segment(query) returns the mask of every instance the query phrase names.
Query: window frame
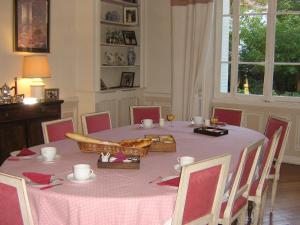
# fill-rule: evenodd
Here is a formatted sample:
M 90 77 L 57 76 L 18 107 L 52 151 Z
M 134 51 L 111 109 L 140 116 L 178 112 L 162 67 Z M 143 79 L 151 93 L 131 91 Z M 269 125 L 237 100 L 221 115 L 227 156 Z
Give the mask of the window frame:
M 273 84 L 273 79 L 274 67 L 277 65 L 291 65 L 300 66 L 300 62 L 295 63 L 289 62 L 274 62 L 275 48 L 272 46 L 275 46 L 276 18 L 277 15 L 289 15 L 293 14 L 300 15 L 300 11 L 277 11 L 277 1 L 269 0 L 268 3 L 268 11 L 265 13 L 250 13 L 240 14 L 240 0 L 233 0 L 232 9 L 233 9 L 232 14 L 223 14 L 223 0 L 216 0 L 215 37 L 215 65 L 214 98 L 217 99 L 222 99 L 230 101 L 244 101 L 273 102 L 300 102 L 300 97 L 286 96 L 272 96 Z M 267 19 L 265 60 L 262 62 L 242 62 L 238 61 L 239 52 L 238 51 L 239 42 L 240 18 L 241 15 L 266 15 Z M 241 64 L 248 64 L 263 65 L 265 70 L 264 74 L 263 95 L 245 95 L 237 92 L 238 84 L 238 66 Z M 232 20 L 232 52 L 231 61 L 222 61 L 222 33 L 223 17 L 225 16 L 231 16 Z M 221 92 L 221 67 L 222 63 L 227 63 L 233 65 L 231 68 L 230 83 L 230 90 L 226 93 Z

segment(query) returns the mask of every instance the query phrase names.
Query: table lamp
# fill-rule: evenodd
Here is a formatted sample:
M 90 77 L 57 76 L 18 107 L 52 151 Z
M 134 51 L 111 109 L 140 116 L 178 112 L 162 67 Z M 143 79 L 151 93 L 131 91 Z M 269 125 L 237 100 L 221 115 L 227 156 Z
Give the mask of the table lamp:
M 44 89 L 45 85 L 43 82 L 41 78 L 47 78 L 51 77 L 51 73 L 48 61 L 48 57 L 45 55 L 31 55 L 27 56 L 24 56 L 23 60 L 23 64 L 22 77 L 25 78 L 34 78 L 30 86 L 31 88 L 31 97 L 32 97 L 39 99 L 43 99 L 44 97 Z

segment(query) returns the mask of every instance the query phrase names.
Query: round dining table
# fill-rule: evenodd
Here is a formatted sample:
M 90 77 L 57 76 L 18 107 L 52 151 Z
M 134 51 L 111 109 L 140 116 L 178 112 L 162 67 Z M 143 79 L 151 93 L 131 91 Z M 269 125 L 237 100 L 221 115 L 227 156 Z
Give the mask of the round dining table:
M 189 122 L 175 121 L 171 127 L 168 122 L 162 128 L 156 123 L 153 128 L 145 129 L 137 125 L 127 126 L 99 132 L 89 135 L 104 140 L 119 141 L 125 139 L 132 139 L 144 137 L 144 135 L 162 135 L 171 134 L 176 140 L 176 152 L 149 152 L 146 156 L 141 158 L 140 169 L 113 169 L 97 168 L 97 162 L 99 157 L 97 153 L 82 153 L 76 141 L 68 139 L 29 148 L 39 154 L 41 147 L 47 146 L 56 146 L 59 157 L 52 163 L 47 163 L 36 157 L 24 160 L 6 160 L 0 168 L 1 172 L 23 177 L 23 172 L 33 172 L 49 174 L 53 174 L 57 177 L 64 179 L 63 184 L 58 186 L 43 190 L 27 183 L 27 188 L 30 205 L 35 225 L 154 225 L 164 224 L 172 215 L 176 200 L 177 188 L 170 186 L 163 186 L 157 185 L 158 178 L 179 175 L 174 166 L 178 163 L 177 158 L 181 156 L 192 156 L 197 161 L 206 160 L 212 157 L 225 154 L 231 154 L 230 171 L 234 170 L 238 163 L 240 152 L 247 146 L 266 137 L 262 134 L 250 129 L 227 125 L 223 128 L 228 130 L 228 134 L 223 136 L 215 137 L 199 134 L 193 132 L 194 127 Z M 73 165 L 82 163 L 90 164 L 96 176 L 93 181 L 86 183 L 75 183 L 66 178 L 72 171 Z

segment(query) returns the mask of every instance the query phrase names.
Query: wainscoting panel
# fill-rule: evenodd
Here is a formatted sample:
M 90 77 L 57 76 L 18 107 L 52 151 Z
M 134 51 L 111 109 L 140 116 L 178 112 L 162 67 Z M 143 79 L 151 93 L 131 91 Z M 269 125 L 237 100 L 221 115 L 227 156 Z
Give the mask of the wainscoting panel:
M 242 126 L 252 129 L 257 130 L 262 133 L 264 132 L 267 121 L 270 115 L 286 119 L 291 120 L 292 124 L 290 132 L 287 143 L 287 146 L 284 159 L 284 162 L 295 164 L 300 164 L 300 105 L 297 103 L 271 103 L 253 103 L 243 104 L 227 102 L 222 102 L 214 100 L 211 107 L 216 106 L 220 107 L 237 108 L 244 110 L 245 115 L 243 120 Z
M 117 102 L 114 98 L 113 100 L 103 100 L 98 103 L 96 103 L 96 112 L 99 112 L 108 111 L 110 114 L 112 125 L 112 127 L 116 127 L 118 122 L 117 119 L 117 110 L 118 112 L 117 106 Z
M 129 125 L 130 123 L 130 106 L 133 106 L 138 104 L 138 98 L 134 96 L 133 97 L 129 97 L 120 99 L 118 105 L 118 111 L 120 112 L 118 116 L 119 116 L 119 124 L 117 125 L 122 126 Z

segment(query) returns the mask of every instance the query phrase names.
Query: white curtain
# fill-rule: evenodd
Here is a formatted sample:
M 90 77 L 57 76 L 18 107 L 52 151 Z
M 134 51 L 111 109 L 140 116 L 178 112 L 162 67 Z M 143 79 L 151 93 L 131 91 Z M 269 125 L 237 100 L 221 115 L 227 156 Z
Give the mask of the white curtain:
M 204 76 L 212 76 L 212 74 L 207 74 L 210 53 L 214 50 L 212 49 L 213 15 L 213 9 L 214 3 L 210 0 L 192 0 L 180 1 L 172 0 L 172 83 L 172 110 L 178 119 L 184 120 L 188 120 L 195 115 L 202 115 L 203 111 L 201 108 L 203 99 L 202 98 L 202 88 Z

